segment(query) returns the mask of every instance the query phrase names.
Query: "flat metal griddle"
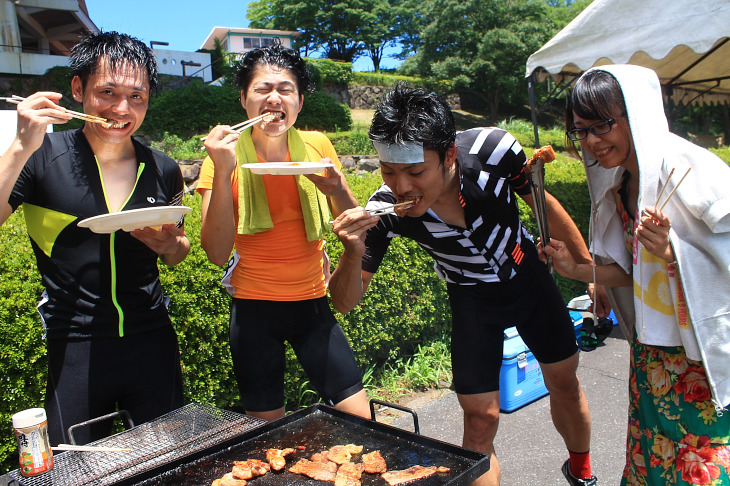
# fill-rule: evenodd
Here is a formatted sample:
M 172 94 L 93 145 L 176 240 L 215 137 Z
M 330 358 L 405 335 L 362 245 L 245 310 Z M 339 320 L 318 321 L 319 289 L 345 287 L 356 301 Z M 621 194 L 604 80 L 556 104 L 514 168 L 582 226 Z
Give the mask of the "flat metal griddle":
M 266 424 L 264 420 L 193 402 L 159 418 L 89 444 L 99 446 L 130 448 L 131 452 L 85 452 L 69 451 L 54 455 L 54 466 L 49 472 L 25 478 L 16 469 L 6 475 L 22 486 L 101 486 L 117 484 L 140 473 L 162 467 L 170 467 L 191 460 L 203 451 L 209 452 L 212 447 L 219 447 L 223 444 L 228 444 L 243 433 Z
M 287 468 L 301 458 L 310 458 L 312 454 L 337 445 L 354 444 L 363 446 L 363 453 L 379 450 L 386 461 L 389 470 L 401 470 L 415 465 L 430 466 L 445 466 L 452 470 L 448 473 L 440 473 L 413 483 L 414 486 L 457 485 L 467 485 L 489 470 L 488 455 L 422 436 L 380 423 L 340 412 L 330 407 L 319 404 L 295 412 L 281 419 L 243 433 L 237 442 L 227 445 L 187 463 L 171 467 L 157 467 L 136 475 L 119 484 L 137 484 L 141 486 L 193 486 L 210 485 L 213 480 L 231 471 L 234 460 L 257 459 L 265 460 L 265 449 L 305 446 L 287 457 Z M 302 475 L 291 473 L 286 470 L 279 472 L 273 471 L 249 481 L 250 486 L 306 485 L 319 486 L 333 483 L 312 480 Z M 379 475 L 363 473 L 361 485 L 388 485 Z

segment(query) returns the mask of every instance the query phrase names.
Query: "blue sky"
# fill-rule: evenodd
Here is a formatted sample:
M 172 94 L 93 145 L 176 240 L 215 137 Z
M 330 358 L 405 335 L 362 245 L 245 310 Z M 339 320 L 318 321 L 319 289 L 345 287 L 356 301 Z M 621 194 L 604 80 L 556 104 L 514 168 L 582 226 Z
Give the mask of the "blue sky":
M 85 0 L 90 17 L 97 27 L 105 31 L 116 31 L 130 34 L 148 44 L 152 41 L 169 42 L 168 49 L 184 51 L 197 51 L 214 26 L 235 27 L 248 27 L 249 22 L 246 15 L 249 0 L 216 0 L 205 2 L 198 0 L 124 0 L 120 2 L 107 0 Z M 354 63 L 355 71 L 373 71 L 372 61 L 365 56 Z M 381 63 L 381 67 L 388 68 L 396 67 L 400 62 L 386 57 Z

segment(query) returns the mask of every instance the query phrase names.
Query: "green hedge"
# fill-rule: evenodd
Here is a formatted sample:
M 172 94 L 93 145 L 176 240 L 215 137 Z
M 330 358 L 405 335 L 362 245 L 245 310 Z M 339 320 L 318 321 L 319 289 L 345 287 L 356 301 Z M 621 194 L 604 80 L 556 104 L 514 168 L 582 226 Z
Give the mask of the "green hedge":
M 210 129 L 219 124 L 228 124 L 232 125 L 245 120 L 245 114 L 240 101 L 240 91 L 230 86 L 207 86 L 195 81 L 191 85 L 172 90 L 163 91 L 152 98 L 144 123 L 138 132 L 157 140 L 168 134 L 186 139 L 198 134 L 207 134 Z M 348 130 L 353 125 L 349 107 L 336 103 L 332 97 L 323 93 L 313 93 L 305 96 L 305 102 L 295 125 L 298 128 L 308 128 L 314 130 L 333 131 L 337 129 Z
M 306 63 L 313 73 L 313 79 L 318 89 L 321 89 L 321 84 L 337 84 L 346 85 L 350 84 L 353 78 L 352 63 L 346 62 L 340 62 L 322 58 L 305 58 Z
M 436 277 L 431 259 L 412 241 L 398 238 L 394 241 L 366 296 L 354 312 L 336 316 L 348 336 L 363 371 L 377 373 L 402 357 L 412 355 L 419 345 L 441 339 L 448 332 L 450 319 L 444 283 Z M 221 269 L 209 263 L 199 243 L 200 217 L 200 197 L 186 196 L 184 203 L 194 209 L 186 219 L 186 230 L 193 246 L 188 258 L 175 268 L 161 268 L 161 280 L 171 300 L 170 311 L 180 342 L 187 400 L 228 408 L 235 408 L 238 397 L 228 344 L 228 325 L 230 297 L 220 285 Z M 3 398 L 0 408 L 0 452 L 1 472 L 17 468 L 17 452 L 9 417 L 18 410 L 43 405 L 46 368 L 45 347 L 35 306 L 42 289 L 22 217 L 22 206 L 0 229 L 0 392 Z M 580 227 L 585 233 L 588 219 L 587 194 L 580 164 L 573 162 L 559 162 L 548 165 L 547 185 L 577 220 L 587 222 Z M 290 410 L 318 400 L 289 349 L 286 394 Z M 378 174 L 348 175 L 348 180 L 356 197 L 363 203 L 382 182 Z M 331 233 L 327 239 L 327 249 L 335 265 L 343 248 Z M 584 286 L 574 290 L 563 286 L 564 297 L 568 298 L 583 292 Z M 532 217 L 526 214 L 528 227 L 534 228 Z

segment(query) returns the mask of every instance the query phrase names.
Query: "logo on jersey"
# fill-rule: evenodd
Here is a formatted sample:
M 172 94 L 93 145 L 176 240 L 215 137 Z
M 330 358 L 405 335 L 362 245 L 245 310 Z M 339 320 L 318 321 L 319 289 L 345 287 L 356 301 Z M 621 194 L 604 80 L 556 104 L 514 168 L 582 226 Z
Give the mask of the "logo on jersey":
M 149 203 L 154 204 L 156 202 L 156 198 L 155 198 L 151 196 L 150 196 L 146 198 Z

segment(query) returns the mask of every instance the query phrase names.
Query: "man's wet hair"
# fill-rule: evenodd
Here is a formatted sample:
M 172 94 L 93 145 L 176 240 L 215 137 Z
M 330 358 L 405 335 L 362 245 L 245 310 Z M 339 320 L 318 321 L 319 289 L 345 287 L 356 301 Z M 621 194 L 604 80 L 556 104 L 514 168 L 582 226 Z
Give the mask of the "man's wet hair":
M 441 97 L 434 93 L 418 88 L 410 88 L 400 82 L 394 89 L 387 92 L 384 98 L 376 107 L 369 132 L 370 141 L 388 144 L 402 144 L 406 142 L 415 142 L 423 144 L 424 149 L 433 150 L 437 152 L 441 161 L 445 161 L 446 151 L 454 145 L 456 134 L 454 119 L 451 109 Z
M 87 36 L 71 49 L 71 53 L 69 61 L 72 76 L 78 76 L 81 80 L 84 87 L 90 76 L 94 74 L 102 67 L 100 63 L 104 60 L 106 67 L 110 68 L 112 73 L 116 73 L 127 66 L 144 68 L 148 75 L 150 91 L 156 89 L 158 82 L 157 76 L 158 72 L 157 63 L 151 49 L 135 37 L 113 31 L 93 33 Z
M 257 48 L 252 50 L 247 53 L 238 65 L 234 79 L 235 84 L 243 91 L 247 91 L 255 72 L 256 68 L 261 67 L 269 66 L 275 69 L 288 70 L 293 74 L 296 80 L 298 91 L 300 95 L 304 94 L 310 91 L 310 74 L 305 62 L 295 50 L 287 48 L 280 44 L 275 44 L 262 48 Z

